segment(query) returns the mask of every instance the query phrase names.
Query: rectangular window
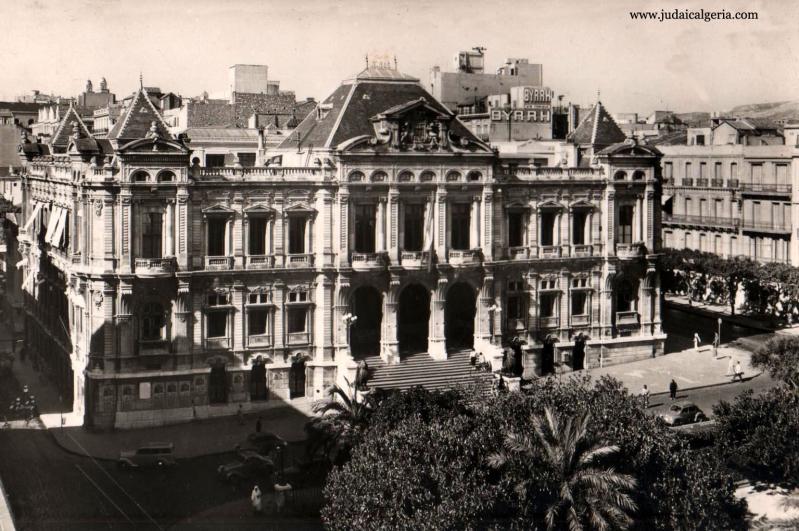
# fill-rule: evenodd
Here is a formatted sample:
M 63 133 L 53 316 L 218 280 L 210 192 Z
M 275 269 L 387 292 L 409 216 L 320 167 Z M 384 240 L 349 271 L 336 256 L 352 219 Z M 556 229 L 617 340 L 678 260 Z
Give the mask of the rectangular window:
M 699 178 L 707 178 L 706 167 L 707 166 L 705 162 L 701 162 L 699 166 Z
M 287 308 L 287 331 L 289 334 L 306 332 L 307 316 L 307 307 L 301 307 Z
M 787 184 L 787 170 L 788 166 L 785 164 L 776 164 L 775 167 L 775 176 L 777 184 Z
M 664 241 L 663 243 L 666 248 L 673 248 L 673 232 L 671 231 L 664 231 L 663 237 Z
M 719 218 L 724 217 L 723 204 L 723 199 L 715 199 L 714 204 L 714 209 L 713 216 L 717 218 Z
M 714 178 L 717 179 L 721 179 L 722 177 L 722 163 L 720 162 L 716 162 L 714 166 Z
M 686 198 L 685 201 L 685 215 L 691 215 L 693 214 L 692 209 L 692 202 L 691 198 Z
M 507 303 L 507 319 L 523 319 L 526 313 L 524 301 L 525 297 L 523 295 L 516 293 L 508 294 Z
M 705 135 L 697 135 L 696 138 L 696 145 L 700 145 L 701 146 L 705 145 Z
M 470 204 L 466 203 L 455 203 L 451 205 L 451 213 L 450 217 L 451 223 L 451 247 L 455 250 L 466 250 L 470 249 L 469 233 L 470 227 Z
M 722 255 L 722 238 L 720 235 L 716 235 L 714 241 L 714 248 L 713 252 L 718 255 Z
M 588 212 L 579 210 L 575 210 L 573 214 L 572 236 L 574 245 L 582 245 L 586 243 L 586 224 L 588 217 Z
M 238 153 L 238 157 L 240 164 L 244 167 L 254 167 L 256 162 L 256 153 Z
M 253 217 L 249 219 L 248 227 L 249 225 L 249 255 L 263 255 L 267 254 L 266 249 L 266 237 L 267 219 L 264 217 Z
M 267 330 L 268 310 L 265 308 L 250 308 L 248 311 L 248 331 L 249 335 L 263 335 L 267 334 Z
M 414 252 L 422 251 L 424 234 L 424 212 L 425 208 L 423 204 L 404 204 L 404 233 L 403 250 Z
M 144 214 L 142 233 L 142 258 L 162 258 L 162 213 L 149 212 Z
M 249 304 L 266 304 L 269 302 L 269 298 L 268 293 L 260 292 L 250 293 L 248 299 Z
M 664 168 L 664 178 L 670 181 L 673 177 L 673 163 L 671 162 L 666 162 Z
M 587 293 L 584 291 L 571 291 L 571 314 L 577 316 L 587 315 Z
M 551 211 L 543 211 L 540 216 L 541 234 L 540 242 L 542 246 L 550 246 L 554 245 L 555 227 L 556 213 Z
M 618 230 L 617 243 L 627 244 L 632 243 L 633 233 L 633 229 L 634 207 L 631 205 L 623 205 L 619 207 L 619 217 Z
M 225 154 L 207 154 L 205 158 L 206 158 L 206 167 L 225 167 Z
M 212 338 L 227 337 L 227 331 L 228 311 L 211 311 L 207 313 L 207 337 Z
M 690 162 L 686 162 L 685 165 L 685 178 L 691 178 L 693 177 L 692 173 L 691 164 Z
M 540 316 L 544 318 L 552 317 L 556 316 L 556 303 L 558 294 L 550 292 L 551 293 L 541 293 L 540 298 Z
M 508 245 L 511 247 L 519 247 L 524 245 L 523 231 L 524 227 L 524 214 L 521 212 L 508 212 Z
M 753 184 L 762 184 L 763 172 L 763 168 L 762 164 L 751 164 L 751 176 Z
M 706 216 L 707 216 L 708 212 L 707 211 L 707 201 L 705 198 L 701 198 L 699 204 L 699 212 L 700 218 Z
M 737 179 L 738 177 L 738 164 L 734 162 L 733 161 L 730 165 L 730 178 L 733 179 Z
M 289 219 L 289 254 L 306 254 L 305 243 L 306 221 L 304 217 L 292 216 Z
M 209 217 L 207 224 L 207 256 L 226 256 L 226 242 L 227 220 L 222 218 Z
M 354 251 L 364 253 L 373 253 L 375 250 L 375 214 L 376 210 L 374 205 L 355 205 L 355 244 Z

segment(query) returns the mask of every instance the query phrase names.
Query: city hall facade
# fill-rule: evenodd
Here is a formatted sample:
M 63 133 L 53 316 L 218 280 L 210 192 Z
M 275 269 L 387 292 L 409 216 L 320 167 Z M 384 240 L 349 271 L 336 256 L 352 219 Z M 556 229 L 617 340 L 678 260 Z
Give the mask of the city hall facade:
M 379 355 L 385 365 L 401 364 L 410 353 L 425 352 L 438 361 L 457 349 L 474 349 L 499 370 L 504 345 L 521 338 L 522 366 L 527 377 L 648 358 L 663 353 L 659 276 L 657 270 L 660 224 L 659 151 L 626 139 L 599 102 L 561 148 L 563 163 L 554 167 L 533 167 L 528 160 L 502 157 L 471 133 L 414 79 L 389 68 L 367 68 L 324 100 L 277 149 L 260 155 L 258 166 L 201 167 L 192 157 L 190 142 L 172 137 L 144 88 L 138 91 L 109 133 L 95 137 L 74 112 L 68 112 L 49 144 L 24 143 L 23 200 L 18 237 L 25 299 L 26 343 L 59 369 L 64 387 L 87 425 L 113 427 L 153 425 L 264 408 L 287 402 L 301 405 L 322 397 L 327 386 L 353 381 L 358 359 Z

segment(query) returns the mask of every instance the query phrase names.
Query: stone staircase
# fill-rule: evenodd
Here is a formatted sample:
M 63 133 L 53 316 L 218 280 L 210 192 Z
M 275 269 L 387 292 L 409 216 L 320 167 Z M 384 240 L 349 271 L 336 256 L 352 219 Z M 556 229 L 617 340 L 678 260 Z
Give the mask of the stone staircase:
M 477 396 L 486 396 L 490 393 L 493 386 L 494 378 L 491 373 L 476 370 L 470 363 L 470 350 L 449 353 L 448 360 L 436 361 L 428 353 L 417 353 L 403 357 L 402 361 L 396 365 L 386 365 L 379 356 L 366 357 L 365 360 L 369 367 L 370 376 L 367 384 L 371 388 L 396 389 L 406 390 L 416 386 L 421 386 L 428 390 L 445 390 L 460 387 L 474 390 Z

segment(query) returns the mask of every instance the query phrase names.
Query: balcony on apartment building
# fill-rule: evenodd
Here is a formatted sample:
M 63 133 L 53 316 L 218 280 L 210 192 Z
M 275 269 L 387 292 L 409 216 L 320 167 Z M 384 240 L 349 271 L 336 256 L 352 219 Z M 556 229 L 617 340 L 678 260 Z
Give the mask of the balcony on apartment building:
M 234 260 L 234 256 L 205 256 L 205 270 L 211 270 L 216 271 L 229 270 L 233 269 Z
M 622 243 L 617 242 L 615 245 L 616 257 L 622 259 L 632 259 L 641 256 L 644 248 L 644 242 Z
M 790 234 L 792 231 L 789 224 L 782 223 L 778 223 L 771 221 L 758 221 L 745 219 L 742 223 L 742 227 L 745 232 L 755 232 L 777 234 Z
M 400 252 L 400 262 L 403 267 L 412 269 L 425 267 L 429 264 L 431 257 L 435 258 L 434 252 L 426 251 L 406 251 L 404 250 Z
M 792 185 L 783 183 L 744 183 L 740 183 L 740 188 L 742 195 L 771 195 L 790 196 L 792 191 Z
M 313 267 L 314 261 L 314 255 L 309 253 L 305 253 L 301 254 L 289 254 L 286 258 L 286 267 L 291 268 L 308 268 Z
M 134 261 L 134 271 L 137 276 L 155 276 L 170 275 L 174 273 L 176 268 L 176 261 L 175 257 L 162 257 L 158 258 L 136 258 Z
M 388 254 L 384 252 L 351 252 L 351 265 L 354 270 L 366 270 L 378 268 L 385 268 L 388 264 Z
M 246 269 L 258 270 L 261 269 L 272 269 L 275 265 L 275 257 L 272 255 L 247 255 L 245 258 L 245 265 Z
M 637 311 L 633 310 L 631 311 L 622 311 L 616 312 L 616 326 L 624 327 L 639 326 L 639 315 Z
M 737 228 L 740 224 L 740 219 L 718 216 L 689 215 L 681 214 L 671 214 L 663 213 L 662 222 L 663 224 L 688 225 L 702 227 Z
M 448 263 L 451 265 L 468 265 L 481 263 L 483 258 L 481 249 L 472 249 L 460 250 L 450 249 L 448 252 Z

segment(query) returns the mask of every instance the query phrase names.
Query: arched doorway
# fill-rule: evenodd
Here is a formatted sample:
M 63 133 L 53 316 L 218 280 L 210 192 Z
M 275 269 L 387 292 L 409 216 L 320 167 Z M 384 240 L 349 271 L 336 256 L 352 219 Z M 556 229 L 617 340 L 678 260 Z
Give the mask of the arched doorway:
M 263 359 L 259 355 L 253 363 L 251 370 L 250 382 L 251 392 L 251 400 L 268 400 L 268 393 L 266 377 L 266 368 Z
M 289 385 L 290 397 L 291 399 L 305 396 L 306 376 L 306 363 L 304 358 L 300 358 L 293 361 L 289 372 Z
M 351 311 L 358 319 L 351 325 L 350 336 L 350 342 L 351 350 L 354 356 L 362 357 L 378 355 L 380 351 L 380 345 L 382 314 L 382 296 L 378 290 L 370 286 L 362 286 L 354 291 L 351 301 Z
M 474 291 L 467 283 L 459 282 L 452 285 L 447 292 L 445 308 L 445 336 L 447 349 L 469 349 L 473 347 L 474 341 L 474 321 L 476 309 L 476 296 Z
M 226 371 L 224 362 L 218 361 L 212 365 L 209 380 L 209 402 L 212 404 L 222 404 L 227 403 L 227 382 Z
M 574 339 L 574 345 L 572 351 L 572 369 L 575 371 L 585 369 L 585 353 L 586 337 L 581 334 Z
M 398 336 L 400 353 L 423 352 L 427 351 L 428 337 L 428 330 L 430 311 L 430 292 L 420 284 L 410 284 L 400 292 L 398 314 Z
M 554 345 L 554 341 L 548 337 L 544 342 L 541 354 L 541 375 L 544 376 L 554 373 L 555 368 Z

